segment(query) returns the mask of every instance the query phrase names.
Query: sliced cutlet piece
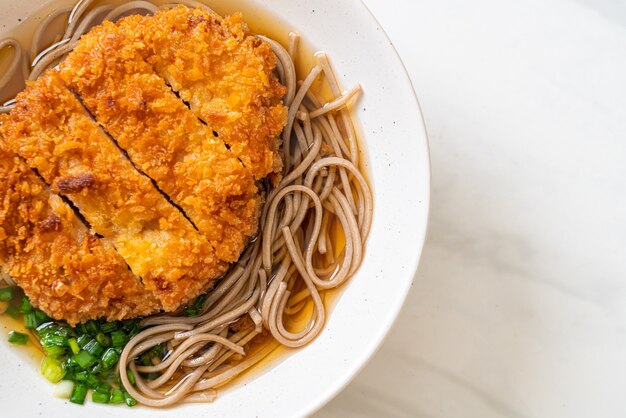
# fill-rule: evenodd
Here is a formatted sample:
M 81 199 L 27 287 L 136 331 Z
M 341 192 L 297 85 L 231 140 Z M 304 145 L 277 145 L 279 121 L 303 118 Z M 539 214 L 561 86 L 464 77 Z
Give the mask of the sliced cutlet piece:
M 160 11 L 153 16 L 144 17 L 137 15 L 120 20 L 119 25 L 128 37 L 135 40 L 143 57 L 189 105 L 193 112 L 210 126 L 226 142 L 259 180 L 271 174 L 277 179 L 282 167 L 282 161 L 278 152 L 278 137 L 286 121 L 287 109 L 281 104 L 285 89 L 275 76 L 276 57 L 267 43 L 252 35 L 243 21 L 240 13 L 225 18 L 202 9 L 193 9 L 181 5 Z
M 72 325 L 89 319 L 102 318 L 117 320 L 150 314 L 160 310 L 160 303 L 131 272 L 122 258 L 109 243 L 91 234 L 74 212 L 59 196 L 52 194 L 38 176 L 15 154 L 7 150 L 0 140 L 0 224 L 0 266 L 24 291 L 33 305 L 57 320 L 65 320 Z
M 3 116 L 0 129 L 9 148 L 24 158 L 31 167 L 37 170 L 53 191 L 68 197 L 97 233 L 110 240 L 135 274 L 142 278 L 146 289 L 154 293 L 166 311 L 171 311 L 207 289 L 211 282 L 226 270 L 228 264 L 218 260 L 211 245 L 173 205 L 155 188 L 150 179 L 138 172 L 114 143 L 90 117 L 76 97 L 63 83 L 56 70 L 50 70 L 17 96 L 15 107 L 7 116 Z M 139 124 L 134 129 L 142 129 Z
M 219 138 L 215 138 L 209 128 L 202 124 L 143 59 L 138 54 L 135 43 L 128 40 L 116 25 L 106 21 L 82 37 L 73 51 L 59 67 L 64 82 L 75 91 L 95 118 L 128 154 L 135 165 L 153 179 L 157 184 L 185 213 L 214 246 L 218 257 L 228 262 L 236 261 L 246 243 L 257 232 L 261 203 L 261 199 L 253 176 Z

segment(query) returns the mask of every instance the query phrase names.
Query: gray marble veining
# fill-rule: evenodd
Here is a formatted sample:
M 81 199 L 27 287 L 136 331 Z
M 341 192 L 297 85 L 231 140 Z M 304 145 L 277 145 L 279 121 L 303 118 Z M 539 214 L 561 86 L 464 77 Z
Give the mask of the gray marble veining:
M 613 0 L 495 1 L 364 0 L 394 42 L 409 71 L 424 112 L 431 143 L 433 181 L 430 235 L 406 306 L 385 344 L 362 373 L 315 417 L 626 417 L 626 75 L 626 9 L 623 2 Z

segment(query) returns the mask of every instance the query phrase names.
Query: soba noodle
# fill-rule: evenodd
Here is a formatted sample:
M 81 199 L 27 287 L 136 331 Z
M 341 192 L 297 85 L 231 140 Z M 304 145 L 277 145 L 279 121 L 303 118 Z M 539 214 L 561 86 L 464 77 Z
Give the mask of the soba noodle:
M 271 47 L 278 59 L 277 72 L 287 91 L 283 101 L 289 110 L 287 123 L 282 135 L 283 179 L 277 186 L 268 190 L 260 222 L 260 234 L 246 249 L 239 260 L 208 294 L 198 315 L 189 317 L 180 312 L 147 317 L 141 323 L 143 329 L 124 347 L 119 364 L 120 377 L 125 389 L 140 403 L 153 407 L 170 405 L 181 401 L 196 402 L 212 401 L 216 395 L 215 389 L 260 361 L 278 346 L 301 347 L 316 338 L 323 328 L 327 314 L 323 299 L 323 292 L 341 285 L 356 271 L 362 261 L 364 245 L 372 222 L 373 198 L 367 183 L 359 168 L 359 151 L 355 134 L 346 105 L 360 92 L 360 86 L 344 91 L 323 51 L 316 54 L 317 64 L 302 81 L 297 81 L 294 59 L 298 46 L 298 35 L 290 33 L 288 50 L 276 41 L 260 35 Z M 94 0 L 81 0 L 72 10 L 60 9 L 42 22 L 33 39 L 33 57 L 31 66 L 24 65 L 24 54 L 18 42 L 12 39 L 0 41 L 0 48 L 13 47 L 14 51 L 8 73 L 0 79 L 0 89 L 18 72 L 23 71 L 25 79 L 34 80 L 47 69 L 53 67 L 71 51 L 82 34 L 104 19 L 115 20 L 132 13 L 153 13 L 160 8 L 180 3 L 193 7 L 209 8 L 194 0 L 183 0 L 161 6 L 145 1 L 133 1 L 117 6 L 107 4 L 90 8 Z M 52 21 L 64 14 L 69 14 L 67 27 L 60 40 L 42 50 L 42 35 Z M 167 353 L 159 364 L 136 365 L 135 357 L 159 344 L 165 344 Z M 335 98 L 326 103 L 311 88 L 322 77 L 326 80 Z M 296 331 L 290 321 L 308 314 L 307 324 Z M 333 248 L 344 244 L 332 239 L 338 235 L 345 237 L 345 248 Z M 135 374 L 136 386 L 129 381 L 127 368 Z M 7 113 L 12 107 L 10 100 L 0 110 Z M 161 374 L 153 380 L 144 376 L 155 373 Z

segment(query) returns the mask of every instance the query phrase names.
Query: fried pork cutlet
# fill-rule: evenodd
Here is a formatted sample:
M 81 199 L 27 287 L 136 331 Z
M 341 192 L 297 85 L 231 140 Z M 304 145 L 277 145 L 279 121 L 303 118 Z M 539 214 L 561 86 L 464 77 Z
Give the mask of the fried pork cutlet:
M 73 51 L 60 66 L 60 74 L 66 84 L 75 91 L 95 118 L 126 152 L 135 165 L 153 179 L 157 184 L 184 212 L 213 245 L 219 258 L 228 262 L 236 261 L 249 238 L 256 233 L 261 206 L 261 198 L 253 176 L 219 138 L 214 137 L 210 128 L 202 124 L 137 52 L 137 44 L 126 38 L 117 26 L 107 21 L 83 36 Z
M 108 242 L 90 233 L 66 203 L 58 196 L 51 193 L 44 184 L 19 157 L 5 149 L 1 139 L 0 142 L 0 221 L 0 265 L 22 288 L 33 304 L 55 319 L 65 319 L 72 325 L 92 318 L 103 317 L 109 320 L 117 320 L 150 314 L 160 309 L 160 304 L 152 294 L 146 291 L 137 277 L 132 274 L 121 257 Z
M 211 282 L 226 270 L 227 264 L 217 259 L 213 248 L 182 214 L 163 197 L 148 178 L 138 172 L 113 142 L 90 117 L 76 98 L 63 84 L 56 70 L 50 70 L 17 96 L 15 109 L 2 118 L 1 132 L 8 148 L 23 157 L 31 167 L 37 170 L 53 191 L 69 198 L 96 232 L 111 241 L 135 274 L 142 278 L 147 290 L 154 293 L 166 311 L 175 310 L 183 303 L 203 292 Z M 141 129 L 141 125 L 134 125 L 132 129 Z M 84 280 L 83 276 L 77 275 L 78 281 Z
M 276 63 L 276 58 L 268 44 L 251 34 L 239 14 L 225 18 L 201 9 L 191 9 L 181 5 L 173 8 L 160 11 L 149 17 L 135 15 L 121 20 L 118 24 L 128 37 L 136 41 L 140 53 L 192 109 L 195 114 L 217 132 L 258 179 L 263 178 L 272 173 L 280 173 L 283 164 L 278 153 L 278 137 L 286 120 L 287 110 L 281 103 L 285 90 L 273 73 Z

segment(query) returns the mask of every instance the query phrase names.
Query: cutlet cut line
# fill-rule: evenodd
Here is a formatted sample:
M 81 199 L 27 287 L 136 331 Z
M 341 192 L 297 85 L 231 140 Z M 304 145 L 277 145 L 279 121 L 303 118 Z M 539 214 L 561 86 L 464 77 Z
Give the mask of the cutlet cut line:
M 5 273 L 24 289 L 34 306 L 46 310 L 48 314 L 57 319 L 66 319 L 71 325 L 85 320 L 89 317 L 105 317 L 111 320 L 149 314 L 160 309 L 160 305 L 145 289 L 139 277 L 130 272 L 127 265 L 108 240 L 103 240 L 93 235 L 58 194 L 53 193 L 36 172 L 20 157 L 6 148 L 6 141 L 0 142 L 0 169 L 3 179 L 0 189 L 4 198 L 4 210 L 0 219 L 0 225 L 8 235 L 0 243 L 0 262 Z M 124 296 L 124 301 L 119 300 L 120 295 Z
M 59 193 L 55 193 L 51 190 L 51 186 L 43 177 L 36 168 L 30 166 L 27 162 L 21 155 L 15 154 L 16 157 L 26 166 L 30 169 L 34 176 L 38 178 L 46 187 L 50 193 L 57 196 L 63 200 L 73 211 L 75 215 L 88 230 L 93 233 L 97 238 L 103 238 L 102 236 L 94 231 L 90 224 L 83 215 L 80 211 L 67 196 Z M 9 146 L 6 141 L 2 135 L 0 135 L 0 139 L 4 144 L 5 147 Z
M 75 215 L 83 224 L 88 230 L 92 234 L 100 240 L 108 242 L 115 250 L 117 253 L 117 249 L 113 240 L 104 237 L 93 229 L 90 224 L 73 202 L 66 196 L 59 193 L 55 193 L 51 190 L 50 186 L 36 169 L 29 166 L 29 168 L 38 179 L 46 186 L 49 193 L 57 196 L 62 199 L 65 204 L 72 209 Z M 132 274 L 132 270 L 124 258 L 120 256 L 120 258 L 126 266 L 128 271 Z M 138 281 L 145 287 L 142 276 L 135 276 Z M 28 166 L 27 162 L 21 156 L 17 156 L 24 165 Z
M 65 195 L 61 193 L 54 193 L 51 188 L 51 186 L 44 178 L 39 172 L 36 168 L 29 166 L 30 170 L 42 181 L 50 191 L 51 194 L 56 194 L 60 198 L 71 208 L 78 219 L 84 224 L 87 229 L 97 237 L 101 239 L 105 239 L 102 235 L 96 232 L 88 221 L 80 211 L 78 207 Z M 23 157 L 19 156 L 18 157 L 25 165 L 29 165 Z
M 37 169 L 54 191 L 64 194 L 76 205 L 94 230 L 113 242 L 117 251 L 124 259 L 135 275 L 141 277 L 146 289 L 157 296 L 165 309 L 175 309 L 225 270 L 225 264 L 215 257 L 215 249 L 187 220 L 179 210 L 174 208 L 153 185 L 150 179 L 138 172 L 84 109 L 80 102 L 61 80 L 56 70 L 50 70 L 17 96 L 16 108 L 2 118 L 5 122 L 1 128 L 10 149 L 24 157 L 28 164 Z
M 102 236 L 102 235 L 96 232 L 71 199 L 64 195 L 59 193 L 55 193 L 51 190 L 51 186 L 45 180 L 41 175 L 36 168 L 30 167 L 24 158 L 16 154 L 17 158 L 32 171 L 35 176 L 46 186 L 49 193 L 57 196 L 62 199 L 65 204 L 72 209 L 75 215 L 92 234 L 100 240 L 108 242 L 115 250 L 116 252 L 118 251 L 113 240 Z M 124 258 L 120 256 L 120 258 L 126 266 L 128 271 L 132 274 L 132 270 Z M 145 284 L 142 277 L 134 275 L 141 283 L 145 288 Z M 1 137 L 0 135 L 0 140 L 4 140 Z
M 268 175 L 280 176 L 282 164 L 278 148 L 279 136 L 286 121 L 287 112 L 282 103 L 282 97 L 285 91 L 274 73 L 276 56 L 265 42 L 251 35 L 243 23 L 239 14 L 224 18 L 206 11 L 179 6 L 174 8 L 157 12 L 151 17 L 133 16 L 125 17 L 118 22 L 118 26 L 125 36 L 138 44 L 137 51 L 152 68 L 178 95 L 198 118 L 212 127 L 257 180 Z
M 158 73 L 154 65 L 150 65 L 155 74 L 159 76 L 164 82 L 167 87 L 169 87 L 172 92 L 195 116 L 198 121 L 204 125 L 211 129 L 212 133 L 215 138 L 220 138 L 224 144 L 225 148 L 232 152 L 234 157 L 235 157 L 240 161 L 243 166 L 249 169 L 245 163 L 239 156 L 235 155 L 230 144 L 221 136 L 219 135 L 217 131 L 210 126 L 206 121 L 202 119 L 200 115 L 193 111 L 189 102 L 180 97 L 180 93 L 163 77 Z
M 85 105 L 80 97 L 72 88 L 65 86 L 74 96 L 81 105 L 86 114 L 97 124 L 98 128 L 116 147 L 122 154 L 134 169 L 141 175 L 150 180 L 155 189 L 175 208 L 179 211 L 182 215 L 192 226 L 198 232 L 198 228 L 181 207 L 173 201 L 169 195 L 168 195 L 160 188 L 155 180 L 149 176 L 134 163 L 130 158 L 126 150 L 121 147 L 116 139 L 99 123 L 91 112 Z
M 131 161 L 154 181 L 187 215 L 215 248 L 218 258 L 227 262 L 236 262 L 248 237 L 257 233 L 261 202 L 253 175 L 232 152 L 225 147 L 223 139 L 213 135 L 213 131 L 199 121 L 195 114 L 185 106 L 166 83 L 140 55 L 136 45 L 113 23 L 105 22 L 82 37 L 73 52 L 60 64 L 60 73 L 65 83 L 75 91 L 92 115 L 127 153 Z
M 36 168 L 30 166 L 25 159 L 17 154 L 14 155 L 20 160 L 24 166 L 26 166 L 30 169 L 34 176 L 38 178 L 46 187 L 49 194 L 58 196 L 74 213 L 76 217 L 85 227 L 88 231 L 101 241 L 105 241 L 114 248 L 117 253 L 118 251 L 112 239 L 106 238 L 93 229 L 91 225 L 71 199 L 65 195 L 60 193 L 55 193 L 51 190 L 51 186 L 43 177 Z M 120 256 L 120 260 L 124 262 L 128 271 L 135 276 L 138 281 L 145 287 L 144 281 L 142 277 L 133 274 L 130 266 L 123 257 Z M 0 136 L 0 141 L 5 141 L 1 134 Z M 1 272 L 1 265 L 0 267 L 0 274 Z

